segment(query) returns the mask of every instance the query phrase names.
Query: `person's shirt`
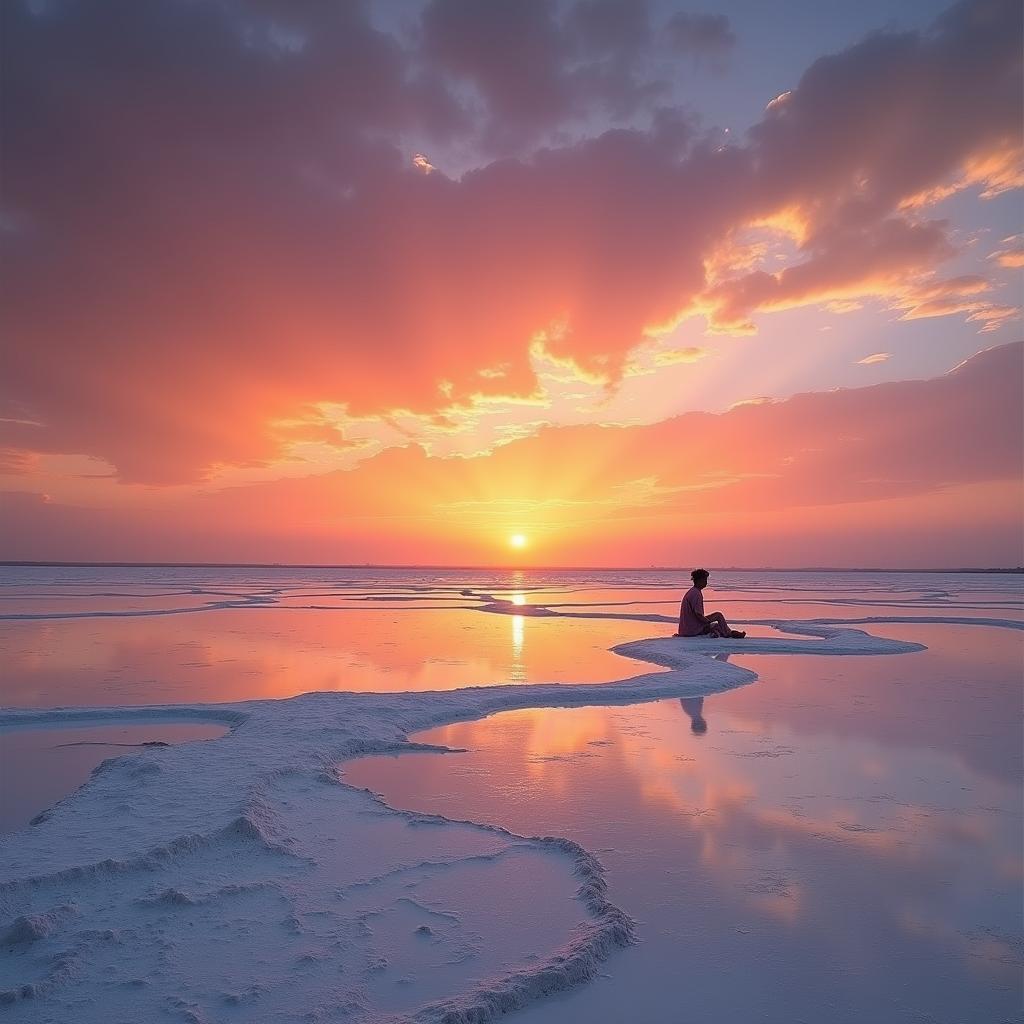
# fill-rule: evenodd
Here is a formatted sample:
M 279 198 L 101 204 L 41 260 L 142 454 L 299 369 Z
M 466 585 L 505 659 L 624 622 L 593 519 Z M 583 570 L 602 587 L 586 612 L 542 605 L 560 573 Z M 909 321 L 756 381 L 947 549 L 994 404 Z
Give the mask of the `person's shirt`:
M 703 634 L 707 628 L 704 619 L 704 608 L 702 592 L 698 587 L 694 586 L 683 597 L 680 611 L 679 632 L 680 636 L 697 636 Z

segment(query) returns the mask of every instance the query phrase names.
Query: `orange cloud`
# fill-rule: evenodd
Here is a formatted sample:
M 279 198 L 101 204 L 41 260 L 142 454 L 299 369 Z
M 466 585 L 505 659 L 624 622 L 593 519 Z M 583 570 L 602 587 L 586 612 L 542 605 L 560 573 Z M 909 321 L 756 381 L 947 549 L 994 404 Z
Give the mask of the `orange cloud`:
M 647 426 L 548 428 L 477 458 L 432 458 L 416 447 L 387 450 L 346 472 L 232 488 L 201 496 L 183 496 L 164 509 L 132 514 L 40 504 L 29 495 L 8 495 L 0 504 L 0 525 L 7 557 L 79 557 L 88 549 L 109 558 L 155 557 L 269 558 L 273 560 L 493 562 L 509 558 L 504 539 L 515 531 L 530 536 L 529 558 L 538 563 L 614 564 L 675 561 L 678 551 L 732 561 L 807 563 L 821 544 L 835 561 L 1012 562 L 1020 561 L 1019 505 L 1024 441 L 1012 426 L 1024 415 L 1019 381 L 1024 370 L 1024 344 L 987 350 L 942 377 L 797 396 L 785 401 L 742 405 L 724 414 L 690 413 Z
M 1004 248 L 996 251 L 991 254 L 990 258 L 1000 266 L 1006 268 L 1017 268 L 1024 267 L 1024 236 L 1018 235 L 1003 239 Z
M 654 363 L 659 366 L 667 366 L 682 363 L 693 363 L 707 357 L 707 349 L 697 346 L 688 346 L 680 349 L 665 349 L 654 354 Z
M 708 296 L 712 324 L 719 329 L 751 330 L 749 318 L 754 311 L 778 311 L 812 303 L 833 303 L 900 290 L 906 281 L 953 254 L 943 224 L 936 222 L 917 224 L 899 219 L 887 219 L 866 230 L 830 232 L 817 238 L 811 257 L 804 262 L 774 273 L 759 271 L 726 281 L 711 290 Z

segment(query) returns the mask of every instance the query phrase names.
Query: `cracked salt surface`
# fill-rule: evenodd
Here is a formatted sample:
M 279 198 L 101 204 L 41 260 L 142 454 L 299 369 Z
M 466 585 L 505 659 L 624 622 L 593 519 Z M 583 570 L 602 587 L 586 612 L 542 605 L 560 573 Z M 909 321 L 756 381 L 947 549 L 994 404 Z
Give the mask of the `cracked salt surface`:
M 338 765 L 363 753 L 406 751 L 409 733 L 519 708 L 604 706 L 724 693 L 754 680 L 753 672 L 706 656 L 741 649 L 745 656 L 809 652 L 845 664 L 843 655 L 912 652 L 919 646 L 842 627 L 787 622 L 794 636 L 767 635 L 738 644 L 662 639 L 626 641 L 608 660 L 641 673 L 612 684 L 513 685 L 418 693 L 314 693 L 283 700 L 139 707 L 5 710 L 3 726 L 181 721 L 224 723 L 231 731 L 218 741 L 139 750 L 104 763 L 90 780 L 34 825 L 0 840 L 0 986 L 10 1020 L 415 1020 L 481 1021 L 577 986 L 609 970 L 636 936 L 644 950 L 644 926 L 610 896 L 602 864 L 552 821 L 551 838 L 460 820 L 469 814 L 455 807 L 446 816 L 394 810 L 338 776 Z M 300 589 L 386 596 L 370 575 L 344 581 L 272 576 L 193 580 L 177 569 L 175 581 L 149 573 L 154 588 L 232 592 L 230 612 L 219 605 L 173 618 L 191 624 L 226 614 L 252 622 L 239 641 L 257 643 L 267 616 L 349 615 L 343 608 L 321 613 L 275 605 Z M 505 640 L 529 672 L 527 648 L 534 630 L 551 626 L 570 650 L 587 623 L 555 615 L 535 620 L 496 595 L 527 589 L 538 604 L 545 586 L 565 597 L 574 580 L 454 580 L 447 589 L 467 601 L 463 610 L 433 609 L 414 614 L 468 616 L 505 625 Z M 72 624 L 91 618 L 87 585 L 75 619 L 8 620 L 12 630 L 37 622 Z M 595 627 L 629 637 L 658 619 L 598 622 Z M 787 900 L 784 881 L 761 896 Z M 460 754 L 433 754 L 423 755 L 453 766 Z M 169 621 L 163 606 L 143 621 Z M 403 580 L 429 595 L 430 581 Z M 652 592 L 677 582 L 655 577 Z

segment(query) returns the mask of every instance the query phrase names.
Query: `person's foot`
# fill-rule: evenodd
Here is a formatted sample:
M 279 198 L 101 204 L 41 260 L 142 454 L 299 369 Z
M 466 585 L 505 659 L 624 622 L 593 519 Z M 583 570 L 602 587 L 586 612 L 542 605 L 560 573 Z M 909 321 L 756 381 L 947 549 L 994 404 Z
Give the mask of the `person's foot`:
M 732 630 L 730 636 L 734 639 L 742 639 L 746 637 L 746 632 L 744 631 Z

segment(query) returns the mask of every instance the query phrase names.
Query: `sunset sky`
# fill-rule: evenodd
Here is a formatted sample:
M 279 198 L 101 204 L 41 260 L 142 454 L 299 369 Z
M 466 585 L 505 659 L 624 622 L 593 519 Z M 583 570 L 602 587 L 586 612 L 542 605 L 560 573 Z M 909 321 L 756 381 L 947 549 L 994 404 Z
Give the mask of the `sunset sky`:
M 1024 205 L 1022 15 L 1019 0 L 901 1 L 438 0 L 324 4 L 306 0 L 8 0 L 0 5 L 0 254 L 4 263 L 0 345 L 0 559 L 553 565 L 1001 566 L 1022 564 Z

